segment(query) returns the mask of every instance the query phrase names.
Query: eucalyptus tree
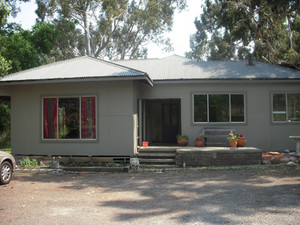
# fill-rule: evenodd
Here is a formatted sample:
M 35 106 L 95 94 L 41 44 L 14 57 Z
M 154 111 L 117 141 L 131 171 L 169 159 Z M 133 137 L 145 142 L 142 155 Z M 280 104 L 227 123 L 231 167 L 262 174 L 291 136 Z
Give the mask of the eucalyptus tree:
M 73 24 L 77 33 L 72 39 L 75 46 L 74 51 L 74 55 L 80 55 L 84 54 L 96 57 L 122 58 L 120 59 L 128 58 L 141 57 L 145 55 L 147 51 L 144 46 L 146 43 L 153 42 L 167 46 L 169 45 L 169 41 L 164 39 L 162 34 L 172 29 L 174 10 L 183 10 L 186 6 L 186 0 L 52 0 L 48 1 L 44 0 L 36 0 L 38 7 L 36 12 L 38 16 L 38 22 L 46 21 L 57 25 L 63 22 Z M 58 47 L 63 51 L 70 48 L 62 47 Z M 69 31 L 67 28 L 66 31 L 69 35 L 75 34 Z M 65 32 L 62 26 L 61 32 Z
M 299 69 L 300 63 L 300 18 L 299 14 L 300 8 L 299 0 L 276 1 L 264 0 L 230 0 L 226 1 L 218 0 L 206 0 L 203 6 L 203 12 L 200 17 L 195 19 L 195 24 L 197 31 L 191 38 L 190 42 L 191 50 L 186 55 L 191 58 L 202 60 L 206 59 L 213 60 L 238 59 L 243 59 L 247 56 L 249 52 L 253 52 L 255 58 L 264 61 L 275 64 L 287 65 Z

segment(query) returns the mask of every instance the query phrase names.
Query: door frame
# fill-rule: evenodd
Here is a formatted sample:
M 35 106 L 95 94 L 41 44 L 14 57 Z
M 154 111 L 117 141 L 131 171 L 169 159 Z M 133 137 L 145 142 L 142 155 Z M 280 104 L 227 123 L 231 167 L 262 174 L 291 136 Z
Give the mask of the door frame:
M 181 125 L 181 99 L 179 98 L 166 98 L 162 99 L 139 99 L 138 109 L 139 121 L 139 130 L 138 128 L 139 134 L 139 145 L 141 146 L 143 141 L 148 141 L 150 145 L 162 145 L 160 146 L 170 145 L 170 143 L 163 143 L 152 144 L 152 140 L 148 140 L 151 138 L 150 135 L 150 128 L 148 123 L 147 125 L 149 118 L 146 118 L 147 116 L 149 104 L 154 103 L 160 103 L 162 107 L 164 103 L 165 104 L 170 104 L 175 103 L 173 104 L 178 104 L 177 116 L 178 118 L 178 135 L 179 133 L 180 135 L 182 126 Z M 162 131 L 165 128 L 161 127 Z

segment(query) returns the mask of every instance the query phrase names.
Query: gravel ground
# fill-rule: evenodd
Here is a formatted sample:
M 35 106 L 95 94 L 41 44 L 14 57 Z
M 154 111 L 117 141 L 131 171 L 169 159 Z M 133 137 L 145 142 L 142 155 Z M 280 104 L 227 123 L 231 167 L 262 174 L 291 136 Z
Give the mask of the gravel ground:
M 16 174 L 9 185 L 0 186 L 0 224 L 18 224 L 22 225 L 43 224 L 273 224 L 300 224 L 300 167 L 294 168 L 281 167 L 275 168 L 258 167 L 253 169 L 207 170 L 159 172 L 102 173 L 88 174 Z

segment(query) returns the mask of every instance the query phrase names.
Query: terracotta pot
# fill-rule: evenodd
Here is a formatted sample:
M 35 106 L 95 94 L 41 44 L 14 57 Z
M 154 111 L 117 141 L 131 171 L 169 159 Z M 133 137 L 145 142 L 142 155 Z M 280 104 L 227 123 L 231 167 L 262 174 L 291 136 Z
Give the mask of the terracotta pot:
M 238 138 L 237 147 L 244 147 L 246 143 L 247 139 L 244 137 L 240 137 Z
M 187 146 L 188 142 L 188 140 L 186 139 L 177 139 L 177 144 L 180 146 Z
M 231 140 L 229 143 L 230 147 L 237 147 L 237 140 Z
M 144 141 L 143 143 L 142 141 L 142 146 L 144 147 L 148 147 L 148 142 Z
M 203 144 L 203 140 L 201 139 L 196 139 L 194 143 L 195 147 L 201 147 Z

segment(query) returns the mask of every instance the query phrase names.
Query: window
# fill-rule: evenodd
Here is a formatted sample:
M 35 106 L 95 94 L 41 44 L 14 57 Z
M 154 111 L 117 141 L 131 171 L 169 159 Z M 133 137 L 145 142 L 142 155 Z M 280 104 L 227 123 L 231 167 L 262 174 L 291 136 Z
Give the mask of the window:
M 300 93 L 277 93 L 272 95 L 272 114 L 273 122 L 291 122 L 300 121 Z
M 194 116 L 193 114 L 194 119 L 194 123 L 204 123 L 213 122 L 226 123 L 241 122 L 245 122 L 245 113 L 244 94 L 194 94 L 193 96 Z
M 96 97 L 92 96 L 93 97 L 72 97 L 50 98 L 43 98 L 43 139 L 96 139 Z

